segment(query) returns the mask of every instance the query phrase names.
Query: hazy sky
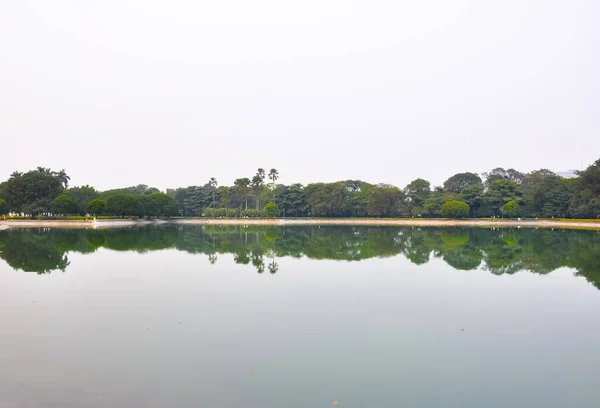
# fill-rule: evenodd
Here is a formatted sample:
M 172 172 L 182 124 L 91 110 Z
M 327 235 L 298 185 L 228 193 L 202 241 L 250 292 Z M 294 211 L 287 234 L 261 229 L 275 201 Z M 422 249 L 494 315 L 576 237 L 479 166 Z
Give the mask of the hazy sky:
M 258 167 L 279 169 L 282 183 L 359 179 L 403 186 L 418 176 L 439 184 L 454 173 L 464 171 L 482 172 L 498 166 L 529 170 L 546 167 L 556 171 L 587 166 L 600 157 L 600 3 L 596 0 L 491 1 L 477 0 L 384 1 L 308 0 L 293 2 L 278 0 L 164 1 L 0 0 L 0 179 L 6 179 L 14 169 L 24 171 L 40 165 L 68 171 L 74 185 L 91 184 L 101 189 L 144 183 L 161 188 L 203 184 L 213 175 L 224 185 L 239 177 L 252 176 Z

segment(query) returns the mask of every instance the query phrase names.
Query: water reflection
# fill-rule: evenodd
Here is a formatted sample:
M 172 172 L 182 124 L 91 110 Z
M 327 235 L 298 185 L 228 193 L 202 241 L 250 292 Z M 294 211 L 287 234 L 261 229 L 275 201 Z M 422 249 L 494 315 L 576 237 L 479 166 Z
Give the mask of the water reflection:
M 404 256 L 415 264 L 425 264 L 434 257 L 442 259 L 456 270 L 482 269 L 498 275 L 511 274 L 523 270 L 544 274 L 561 267 L 573 268 L 595 286 L 600 289 L 600 234 L 594 231 L 513 229 L 435 228 L 349 227 L 293 227 L 171 226 L 96 230 L 32 229 L 11 229 L 0 232 L 0 257 L 14 269 L 42 274 L 55 270 L 65 271 L 69 265 L 68 252 L 92 253 L 99 248 L 121 251 L 136 251 L 140 253 L 166 249 L 174 249 L 190 253 L 207 255 L 211 264 L 218 262 L 220 254 L 233 254 L 234 263 L 253 266 L 258 273 L 276 273 L 280 270 L 276 258 L 285 257 L 355 261 L 377 257 Z

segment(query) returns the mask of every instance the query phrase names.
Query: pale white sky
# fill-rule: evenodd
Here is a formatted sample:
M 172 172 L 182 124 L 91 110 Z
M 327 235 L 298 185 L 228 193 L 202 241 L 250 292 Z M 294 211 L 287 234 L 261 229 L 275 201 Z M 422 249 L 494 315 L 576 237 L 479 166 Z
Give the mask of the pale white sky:
M 213 175 L 224 185 L 239 177 L 252 176 L 258 167 L 279 169 L 282 183 L 359 179 L 403 185 L 421 176 L 438 185 L 458 171 L 482 172 L 498 166 L 529 170 L 543 167 L 557 171 L 585 167 L 600 157 L 599 71 L 600 67 L 600 2 L 592 0 L 478 1 L 370 1 L 328 0 L 292 2 L 270 0 L 176 1 L 126 0 L 93 2 L 76 0 L 0 1 L 0 180 L 6 179 L 14 169 L 24 171 L 40 165 L 68 171 L 74 185 L 90 183 L 101 189 L 144 183 L 161 188 L 203 184 Z

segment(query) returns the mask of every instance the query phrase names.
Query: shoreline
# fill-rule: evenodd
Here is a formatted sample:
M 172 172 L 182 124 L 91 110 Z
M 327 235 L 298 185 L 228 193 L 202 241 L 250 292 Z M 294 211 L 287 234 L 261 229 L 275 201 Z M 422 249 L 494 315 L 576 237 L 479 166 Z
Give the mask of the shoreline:
M 0 221 L 0 230 L 11 228 L 86 228 L 97 229 L 123 227 L 161 225 L 167 224 L 192 225 L 240 225 L 285 226 L 322 225 L 351 226 L 405 226 L 428 227 L 457 227 L 461 226 L 472 227 L 530 227 L 553 228 L 586 229 L 600 230 L 600 222 L 573 221 L 529 220 L 516 221 L 510 220 L 477 220 L 419 219 L 224 219 L 195 218 L 191 219 L 151 220 L 91 220 L 87 221 L 75 220 L 6 220 Z

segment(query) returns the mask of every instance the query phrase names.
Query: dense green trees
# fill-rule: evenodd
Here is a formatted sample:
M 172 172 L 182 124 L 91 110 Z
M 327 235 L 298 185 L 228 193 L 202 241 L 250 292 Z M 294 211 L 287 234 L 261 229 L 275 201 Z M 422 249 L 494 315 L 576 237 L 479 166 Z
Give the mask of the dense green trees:
M 178 214 L 178 207 L 175 199 L 162 192 L 155 192 L 148 194 L 137 195 L 125 194 L 118 194 L 111 197 L 107 200 L 106 211 L 110 214 L 120 216 L 123 218 L 126 216 L 144 216 L 149 217 L 172 216 Z
M 95 188 L 88 185 L 83 186 L 70 188 L 64 191 L 64 195 L 65 194 L 73 199 L 77 203 L 78 211 L 81 215 L 85 214 L 87 204 L 94 199 L 99 198 L 100 194 Z
M 110 197 L 107 201 L 107 211 L 111 214 L 120 216 L 123 218 L 127 215 L 139 216 L 143 215 L 143 210 L 142 203 L 139 197 L 134 195 L 126 194 L 118 194 Z
M 600 217 L 600 159 L 585 170 L 577 173 L 579 177 L 573 182 L 570 188 L 573 198 L 568 209 L 568 213 L 572 216 L 584 218 L 591 218 Z
M 454 193 L 460 193 L 466 188 L 473 185 L 482 185 L 482 181 L 480 177 L 473 173 L 468 172 L 464 173 L 459 173 L 447 179 L 444 183 L 444 190 Z
M 58 196 L 65 195 L 74 200 L 81 215 L 89 212 L 87 204 L 98 198 L 107 201 L 107 207 L 97 212 L 117 216 L 143 216 L 152 217 L 169 215 L 229 217 L 234 216 L 258 217 L 263 215 L 262 209 L 265 203 L 271 201 L 279 207 L 281 217 L 441 217 L 443 204 L 453 200 L 465 202 L 470 208 L 470 217 L 483 217 L 520 216 L 529 218 L 542 217 L 600 218 L 600 159 L 573 178 L 567 180 L 546 169 L 523 173 L 513 169 L 496 168 L 480 176 L 470 172 L 458 173 L 448 178 L 442 186 L 433 187 L 426 179 L 416 179 L 402 189 L 388 184 L 372 184 L 357 179 L 325 183 L 278 185 L 279 173 L 275 168 L 267 172 L 262 167 L 251 177 L 240 177 L 230 186 L 219 186 L 213 176 L 205 185 L 166 190 L 166 195 L 172 199 L 167 202 L 164 194 L 157 189 L 144 184 L 99 192 L 90 186 L 66 188 L 69 179 L 64 171 L 56 172 L 42 167 L 26 173 L 15 173 L 0 185 L 0 199 L 5 199 L 8 211 L 35 216 L 40 214 L 51 215 L 60 209 L 51 205 Z M 59 213 L 66 213 L 63 206 Z M 517 203 L 506 206 L 510 202 Z
M 378 217 L 398 217 L 402 215 L 403 204 L 405 199 L 405 194 L 397 187 L 386 185 L 380 185 L 371 187 L 370 196 L 366 205 L 368 215 Z
M 178 214 L 178 207 L 176 202 L 173 198 L 162 192 L 155 192 L 148 195 L 145 195 L 141 197 L 145 215 L 149 217 L 154 216 L 158 217 L 165 216 L 173 216 Z
M 18 213 L 24 213 L 29 214 L 33 217 L 43 213 L 51 213 L 51 202 L 61 194 L 64 188 L 66 188 L 69 178 L 63 170 L 56 172 L 46 168 L 38 167 L 37 169 L 24 173 L 14 172 L 7 181 L 0 184 L 0 197 L 4 199 L 7 203 L 10 211 Z

